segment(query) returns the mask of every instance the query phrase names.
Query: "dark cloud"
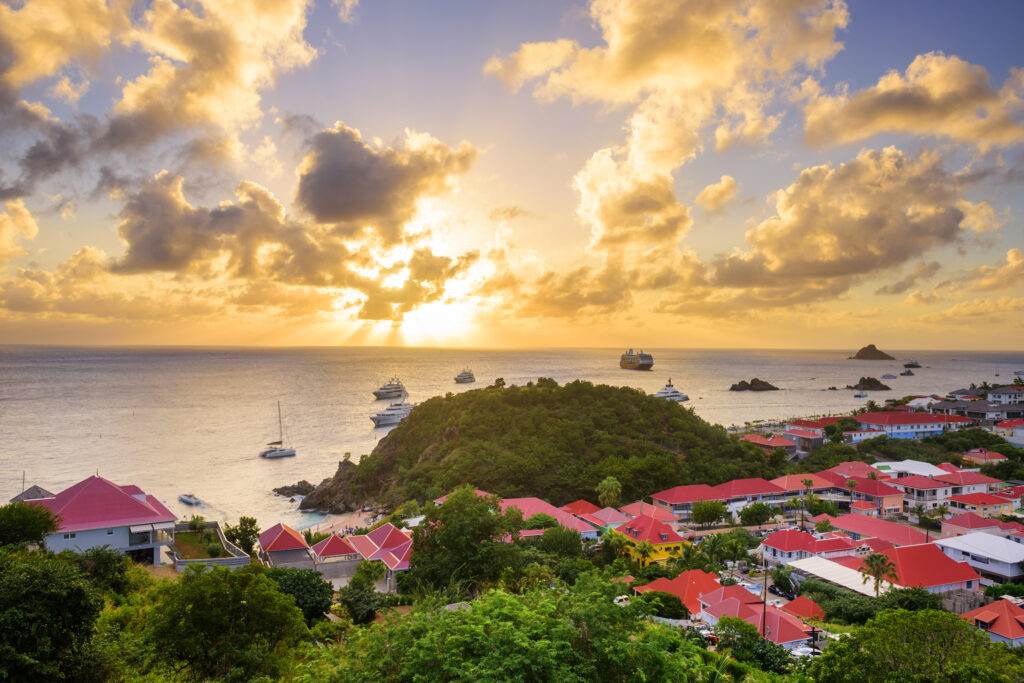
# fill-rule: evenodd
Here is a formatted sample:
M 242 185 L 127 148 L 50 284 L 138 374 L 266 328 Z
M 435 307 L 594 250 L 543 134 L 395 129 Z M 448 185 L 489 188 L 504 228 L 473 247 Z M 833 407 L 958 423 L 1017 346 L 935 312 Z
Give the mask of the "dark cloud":
M 917 285 L 921 281 L 932 277 L 941 269 L 941 265 L 936 261 L 918 263 L 910 274 L 898 281 L 879 288 L 875 293 L 879 295 L 894 295 L 906 292 Z

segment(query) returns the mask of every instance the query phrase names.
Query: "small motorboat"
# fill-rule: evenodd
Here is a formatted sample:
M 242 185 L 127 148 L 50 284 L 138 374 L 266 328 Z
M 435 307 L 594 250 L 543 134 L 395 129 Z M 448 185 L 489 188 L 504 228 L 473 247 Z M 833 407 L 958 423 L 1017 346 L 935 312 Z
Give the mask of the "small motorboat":
M 867 398 L 868 394 L 864 393 L 855 393 L 854 396 L 856 398 Z
M 900 376 L 912 376 L 915 374 L 909 368 L 900 373 Z
M 920 368 L 921 366 L 916 359 L 911 359 L 904 363 L 904 368 Z
M 182 493 L 184 494 L 179 494 L 178 499 L 185 504 L 194 506 L 201 504 L 201 500 L 192 493 Z
M 884 374 L 881 379 L 897 379 L 897 376 L 892 374 Z

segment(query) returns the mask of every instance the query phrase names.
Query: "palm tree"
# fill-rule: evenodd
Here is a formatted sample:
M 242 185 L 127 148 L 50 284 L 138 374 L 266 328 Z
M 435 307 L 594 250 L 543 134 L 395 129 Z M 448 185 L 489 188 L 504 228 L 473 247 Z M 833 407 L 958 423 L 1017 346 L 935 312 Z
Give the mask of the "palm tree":
M 925 518 L 926 512 L 924 505 L 919 503 L 913 506 L 910 511 L 918 518 L 919 522 Z
M 677 553 L 669 562 L 673 570 L 686 571 L 695 569 L 710 572 L 713 563 L 706 553 L 693 544 L 683 544 L 681 552 Z
M 945 519 L 949 512 L 949 508 L 947 504 L 943 503 L 938 505 L 932 510 L 932 514 L 941 522 L 941 520 Z
M 883 580 L 888 578 L 892 584 L 898 580 L 895 564 L 885 555 L 881 553 L 874 553 L 863 558 L 863 566 L 860 570 L 863 575 L 863 579 L 862 583 L 866 583 L 873 578 L 876 596 L 880 594 L 880 588 Z
M 847 481 L 846 485 L 850 492 L 850 501 L 852 505 L 853 499 L 853 492 L 857 485 L 856 481 L 852 479 Z
M 701 545 L 701 549 L 706 554 L 713 565 L 718 565 L 724 557 L 726 552 L 727 540 L 722 534 L 715 534 L 706 538 Z
M 650 541 L 644 540 L 634 546 L 633 550 L 633 554 L 638 560 L 638 565 L 642 568 L 648 558 L 655 553 L 656 549 Z

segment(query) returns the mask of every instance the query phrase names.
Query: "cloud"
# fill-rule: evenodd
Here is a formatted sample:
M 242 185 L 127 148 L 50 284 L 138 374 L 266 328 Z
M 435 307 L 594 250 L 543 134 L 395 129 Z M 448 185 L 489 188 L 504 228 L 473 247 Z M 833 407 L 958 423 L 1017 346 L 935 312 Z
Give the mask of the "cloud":
M 52 87 L 49 92 L 52 96 L 73 105 L 77 103 L 80 99 L 88 90 L 90 83 L 88 79 L 81 79 L 76 83 L 72 82 L 70 78 L 65 76 Z
M 710 212 L 718 212 L 728 203 L 734 198 L 738 190 L 738 185 L 733 177 L 728 175 L 722 175 L 718 183 L 710 184 L 703 189 L 696 197 L 695 202 L 703 206 Z
M 939 296 L 933 293 L 927 294 L 919 290 L 913 290 L 902 302 L 903 305 L 912 306 L 928 305 L 939 301 Z
M 474 163 L 480 152 L 466 141 L 453 149 L 429 135 L 407 130 L 401 145 L 392 147 L 372 146 L 364 141 L 359 131 L 338 122 L 334 127 L 319 132 L 310 139 L 308 152 L 298 167 L 299 182 L 296 203 L 321 223 L 336 223 L 343 232 L 353 233 L 371 227 L 387 245 L 402 240 L 402 228 L 414 215 L 420 198 L 438 194 L 449 189 L 455 176 L 465 173 Z
M 913 287 L 919 282 L 932 277 L 941 269 L 941 265 L 935 261 L 929 262 L 920 262 L 916 264 L 912 272 L 897 282 L 883 286 L 876 290 L 875 295 L 892 295 L 901 294 Z
M 332 4 L 337 7 L 340 20 L 345 23 L 351 23 L 355 19 L 354 14 L 360 0 L 332 0 Z
M 1013 248 L 1007 251 L 1005 263 L 995 266 L 982 266 L 971 271 L 962 280 L 969 283 L 973 289 L 980 291 L 998 291 L 1011 289 L 1019 285 L 1024 285 L 1024 252 L 1019 248 Z
M 964 200 L 957 201 L 957 206 L 964 214 L 964 227 L 978 233 L 994 232 L 1005 224 L 1005 216 L 998 216 L 989 202 L 985 200 L 974 203 Z
M 494 208 L 489 214 L 489 219 L 494 222 L 511 221 L 521 217 L 533 217 L 534 213 L 517 205 L 508 205 Z
M 973 144 L 983 149 L 1024 142 L 1024 125 L 1019 114 L 1024 83 L 1019 69 L 1014 70 L 1000 91 L 992 87 L 985 68 L 939 52 L 931 52 L 916 57 L 903 74 L 890 70 L 876 85 L 850 94 L 825 95 L 818 93 L 811 96 L 804 107 L 806 141 L 818 147 L 861 141 L 880 133 L 904 133 L 935 136 Z
M 20 239 L 31 240 L 38 234 L 38 226 L 32 214 L 25 206 L 21 199 L 6 201 L 6 213 L 0 213 L 0 264 L 7 262 L 18 256 L 29 253 L 17 243 Z
M 999 318 L 1014 320 L 1020 326 L 1020 315 L 1024 310 L 1024 298 L 1015 298 L 1003 296 L 997 299 L 975 299 L 958 303 L 942 311 L 921 316 L 914 319 L 916 322 L 938 324 L 976 325 L 980 322 L 988 322 Z

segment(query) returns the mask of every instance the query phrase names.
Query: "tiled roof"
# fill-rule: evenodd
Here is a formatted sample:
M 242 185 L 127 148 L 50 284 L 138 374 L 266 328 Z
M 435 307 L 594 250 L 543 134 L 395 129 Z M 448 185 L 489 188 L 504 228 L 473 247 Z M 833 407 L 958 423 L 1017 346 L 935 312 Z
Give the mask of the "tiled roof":
M 756 611 L 743 619 L 765 633 L 764 637 L 778 644 L 807 640 L 809 638 L 808 629 L 799 619 L 770 605 L 766 610 Z M 762 630 L 762 620 L 765 624 Z
M 530 497 L 526 498 L 519 498 L 503 499 L 500 504 L 503 511 L 510 507 L 517 507 L 522 511 L 525 521 L 537 514 L 546 514 L 556 519 L 562 527 L 583 533 L 588 532 L 594 532 L 594 526 L 576 517 L 565 512 L 538 498 Z
M 784 489 L 761 478 L 747 478 L 728 481 L 714 487 L 716 497 L 722 499 L 763 494 L 776 494 L 785 493 Z
M 574 513 L 574 516 L 596 527 L 602 528 L 606 526 L 606 522 L 590 514 L 586 513 Z
M 951 484 L 936 480 L 939 478 L 931 478 L 918 475 L 909 475 L 911 476 L 902 477 L 894 481 L 895 486 L 902 486 L 920 490 L 946 488 Z
M 876 509 L 876 505 L 867 501 L 854 501 L 851 505 L 851 509 L 858 509 L 863 510 L 872 509 Z
M 399 529 L 390 523 L 387 523 L 366 534 L 356 535 L 348 537 L 348 541 L 366 560 L 382 560 L 389 552 L 411 540 L 411 535 L 407 532 Z
M 346 541 L 336 534 L 331 534 L 330 536 L 320 541 L 311 548 L 317 557 L 333 557 L 337 556 L 358 554 L 358 552 Z
M 413 542 L 410 540 L 403 544 L 394 548 L 388 549 L 386 553 L 380 558 L 392 571 L 401 571 L 409 568 Z
M 968 581 L 980 580 L 977 572 L 966 563 L 955 561 L 942 552 L 941 548 L 933 543 L 923 544 L 892 548 L 881 552 L 896 565 L 897 580 L 896 584 L 903 587 L 920 587 L 925 588 L 952 584 Z M 863 567 L 863 558 L 854 558 L 857 563 L 851 562 L 850 566 L 859 570 Z M 838 561 L 846 558 L 837 558 Z
M 794 529 L 788 529 L 773 532 L 764 539 L 763 545 L 784 552 L 791 552 L 804 549 L 809 543 L 815 540 L 814 536 L 807 532 Z
M 1000 480 L 975 472 L 958 472 L 935 476 L 935 480 L 946 482 L 953 485 L 960 486 L 984 484 L 999 484 Z
M 792 492 L 797 491 L 802 493 L 806 488 L 802 480 L 807 479 L 811 481 L 811 489 L 828 488 L 832 488 L 832 483 L 815 474 L 795 474 L 791 475 L 785 475 L 769 481 L 787 492 Z
M 98 475 L 93 475 L 51 497 L 33 500 L 31 504 L 45 506 L 61 518 L 59 530 L 64 532 L 126 526 L 150 523 L 173 522 L 177 517 L 154 496 L 145 494 L 136 486 L 120 486 Z
M 978 621 L 983 622 L 987 630 L 998 635 L 1011 640 L 1024 638 L 1024 609 L 1005 599 L 1002 599 L 964 613 L 960 616 L 973 625 Z
M 701 603 L 705 605 L 714 605 L 728 599 L 735 599 L 741 604 L 762 604 L 761 599 L 745 588 L 735 584 L 731 585 L 718 587 L 711 591 L 706 593 L 702 593 L 699 597 Z
M 785 434 L 799 437 L 810 438 L 822 438 L 822 436 L 816 432 L 809 431 L 802 429 L 796 428 L 786 430 Z
M 637 592 L 658 591 L 669 593 L 678 596 L 691 614 L 699 614 L 701 606 L 699 598 L 702 594 L 714 591 L 720 588 L 718 576 L 697 569 L 682 572 L 675 579 L 660 578 L 644 586 L 636 587 Z
M 717 500 L 717 494 L 713 488 L 706 484 L 697 484 L 695 485 L 678 486 L 652 494 L 651 497 L 665 502 L 669 504 L 677 504 L 690 503 L 705 500 Z
M 903 495 L 902 491 L 882 481 L 865 477 L 853 476 L 848 478 L 856 482 L 854 489 L 854 493 L 875 496 Z
M 825 614 L 823 609 L 812 600 L 804 596 L 800 596 L 786 604 L 781 606 L 780 609 L 800 618 L 823 620 Z
M 650 503 L 644 503 L 640 501 L 623 506 L 619 510 L 630 517 L 635 517 L 643 514 L 654 518 L 660 521 L 673 521 L 677 518 L 672 513 Z
M 1006 504 L 1008 500 L 995 495 L 983 493 L 974 493 L 950 497 L 949 500 L 969 505 L 989 505 Z
M 951 517 L 942 521 L 943 526 L 948 525 L 969 529 L 982 529 L 995 527 L 999 526 L 999 521 L 982 517 L 972 512 L 968 512 Z
M 860 514 L 850 513 L 833 519 L 832 524 L 837 528 L 860 535 L 869 536 L 888 541 L 898 546 L 913 545 L 927 542 L 926 534 L 915 528 Z
M 279 522 L 266 530 L 260 533 L 258 538 L 260 546 L 265 552 L 271 552 L 302 549 L 308 548 L 308 544 L 299 532 L 285 524 Z
M 987 462 L 990 461 L 1002 461 L 1007 459 L 1005 455 L 982 448 L 977 448 L 968 451 L 962 456 L 969 459 L 980 460 Z
M 592 514 L 600 509 L 598 506 L 585 500 L 581 499 L 565 505 L 560 508 L 562 511 L 572 514 L 577 514 L 581 513 Z
M 866 477 L 872 473 L 877 473 L 877 471 L 867 463 L 860 461 L 846 461 L 824 471 L 831 472 L 846 477 L 857 476 Z M 818 472 L 819 476 L 823 476 L 825 472 Z
M 766 446 L 776 448 L 787 448 L 794 447 L 796 444 L 782 437 L 776 436 L 766 437 L 756 434 L 746 434 L 740 438 L 740 440 L 749 442 L 759 446 Z
M 1024 486 L 1017 486 L 999 490 L 996 495 L 1012 500 L 1020 499 L 1024 494 Z
M 629 521 L 630 517 L 611 507 L 605 507 L 591 514 L 596 518 L 601 522 L 601 526 L 609 524 L 619 524 Z
M 619 527 L 618 531 L 626 536 L 636 544 L 646 540 L 655 545 L 681 542 L 682 538 L 666 524 L 647 516 L 638 516 Z

